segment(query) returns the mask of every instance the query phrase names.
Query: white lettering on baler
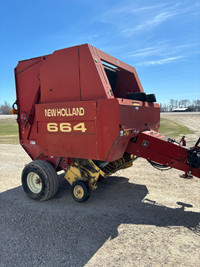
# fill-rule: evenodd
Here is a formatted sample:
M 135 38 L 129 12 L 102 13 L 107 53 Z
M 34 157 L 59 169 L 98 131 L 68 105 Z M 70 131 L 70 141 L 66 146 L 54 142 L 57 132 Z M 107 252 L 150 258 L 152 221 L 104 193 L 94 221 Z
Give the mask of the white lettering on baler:
M 68 108 L 52 109 L 46 109 L 44 110 L 45 114 L 45 117 L 55 117 L 64 116 L 62 117 L 67 116 L 84 116 L 85 112 L 84 108 L 82 107 L 77 108 L 79 107 L 75 108 Z

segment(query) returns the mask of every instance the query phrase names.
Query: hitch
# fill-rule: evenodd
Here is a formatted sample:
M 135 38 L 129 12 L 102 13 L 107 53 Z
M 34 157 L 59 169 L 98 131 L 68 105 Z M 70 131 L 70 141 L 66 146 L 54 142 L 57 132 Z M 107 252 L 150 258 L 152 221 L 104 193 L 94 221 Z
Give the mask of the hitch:
M 200 142 L 200 138 L 199 138 L 196 143 L 195 146 L 188 151 L 188 163 L 190 164 L 191 168 L 194 167 L 199 169 L 200 171 L 200 145 L 199 147 Z

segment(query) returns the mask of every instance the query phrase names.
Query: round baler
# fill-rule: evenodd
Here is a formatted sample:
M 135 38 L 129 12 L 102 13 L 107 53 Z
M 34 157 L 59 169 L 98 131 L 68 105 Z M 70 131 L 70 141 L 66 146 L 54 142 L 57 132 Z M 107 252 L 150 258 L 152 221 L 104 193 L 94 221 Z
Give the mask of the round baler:
M 160 169 L 172 167 L 184 171 L 186 175 L 190 174 L 200 177 L 200 156 L 199 141 L 194 147 L 189 149 L 158 133 L 160 122 L 160 109 L 154 94 L 147 95 L 144 91 L 134 68 L 88 44 L 86 44 L 55 51 L 54 53 L 36 58 L 20 61 L 15 69 L 16 89 L 17 100 L 13 106 L 13 112 L 17 114 L 20 144 L 33 160 L 24 169 L 22 173 L 22 184 L 25 191 L 31 198 L 42 201 L 51 198 L 56 194 L 58 187 L 58 181 L 57 172 L 61 170 L 65 171 L 65 178 L 71 185 L 73 198 L 80 203 L 87 200 L 91 191 L 97 188 L 98 182 L 101 178 L 105 178 L 118 170 L 132 166 L 134 160 L 138 157 L 146 158 L 155 167 Z

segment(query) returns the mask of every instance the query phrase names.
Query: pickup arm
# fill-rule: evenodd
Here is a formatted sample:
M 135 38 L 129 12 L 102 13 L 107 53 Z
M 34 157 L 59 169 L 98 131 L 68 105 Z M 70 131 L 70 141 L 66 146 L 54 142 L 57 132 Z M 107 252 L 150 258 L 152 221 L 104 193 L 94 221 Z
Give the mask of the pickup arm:
M 200 141 L 200 137 L 195 146 L 189 149 L 181 145 L 174 140 L 170 138 L 168 138 L 161 134 L 152 130 L 148 131 L 140 132 L 137 138 L 131 140 L 128 145 L 126 151 L 135 155 L 139 157 L 142 157 L 152 162 L 162 164 L 163 167 L 169 167 L 184 171 L 186 174 L 190 174 L 200 178 L 200 146 L 199 148 Z

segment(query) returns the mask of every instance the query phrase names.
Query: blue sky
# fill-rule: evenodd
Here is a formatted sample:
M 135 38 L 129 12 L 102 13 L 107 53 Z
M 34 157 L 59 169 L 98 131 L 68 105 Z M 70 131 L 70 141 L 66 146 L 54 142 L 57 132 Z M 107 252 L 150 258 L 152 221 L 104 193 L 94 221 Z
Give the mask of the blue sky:
M 194 0 L 159 0 L 125 0 L 121 1 L 105 0 L 75 0 L 71 1 L 65 0 L 1 0 L 0 6 L 0 104 L 3 104 L 5 100 L 11 104 L 16 100 L 15 90 L 14 69 L 18 61 L 51 53 L 55 50 L 80 44 L 88 43 L 106 52 L 135 67 L 144 89 L 148 93 L 155 93 L 158 101 L 164 103 L 172 99 L 200 99 L 200 1 Z

